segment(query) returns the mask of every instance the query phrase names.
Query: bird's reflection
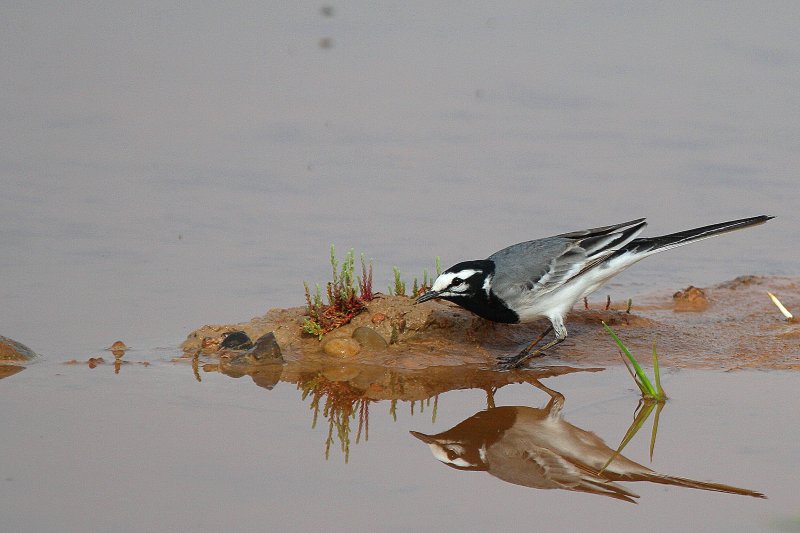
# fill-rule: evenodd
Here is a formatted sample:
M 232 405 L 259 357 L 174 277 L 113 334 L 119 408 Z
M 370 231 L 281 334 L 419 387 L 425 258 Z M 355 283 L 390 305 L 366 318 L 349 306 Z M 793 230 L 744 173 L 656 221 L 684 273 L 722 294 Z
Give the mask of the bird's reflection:
M 617 482 L 624 481 L 643 481 L 764 498 L 762 493 L 727 485 L 700 481 L 660 474 L 619 454 L 609 447 L 595 434 L 577 427 L 564 420 L 561 413 L 565 400 L 563 395 L 536 382 L 537 387 L 549 394 L 551 399 L 544 408 L 517 406 L 494 407 L 477 413 L 449 430 L 435 435 L 429 435 L 412 431 L 412 435 L 428 444 L 435 458 L 453 468 L 463 470 L 486 471 L 491 475 L 510 483 L 539 489 L 560 489 L 598 494 L 634 503 L 638 495 Z

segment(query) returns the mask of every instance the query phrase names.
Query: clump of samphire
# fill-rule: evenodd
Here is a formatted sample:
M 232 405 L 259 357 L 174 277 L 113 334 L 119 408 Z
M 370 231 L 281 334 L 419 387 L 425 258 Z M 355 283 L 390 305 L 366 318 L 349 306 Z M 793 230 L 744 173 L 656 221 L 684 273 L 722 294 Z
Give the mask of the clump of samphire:
M 313 297 L 306 282 L 304 284 L 308 318 L 303 325 L 303 330 L 307 333 L 321 338 L 325 334 L 349 322 L 358 314 L 366 308 L 365 303 L 373 299 L 372 284 L 372 261 L 367 268 L 363 254 L 361 256 L 361 276 L 354 277 L 354 253 L 352 249 L 346 254 L 340 270 L 335 254 L 335 247 L 331 244 L 330 255 L 333 279 L 326 284 L 327 305 L 323 303 L 321 287 L 318 283 Z M 356 289 L 356 281 L 358 285 L 358 295 Z
M 327 304 L 323 299 L 322 289 L 318 283 L 313 295 L 306 281 L 304 283 L 307 319 L 303 322 L 303 332 L 322 339 L 323 335 L 350 322 L 353 318 L 366 309 L 367 305 L 378 293 L 373 293 L 373 268 L 372 261 L 366 262 L 361 253 L 361 275 L 355 275 L 354 249 L 347 252 L 340 267 L 335 255 L 335 248 L 331 244 L 330 253 L 330 262 L 332 270 L 332 281 L 327 282 L 325 289 Z M 410 296 L 414 298 L 429 290 L 433 281 L 424 270 L 421 284 L 414 278 Z M 394 267 L 394 285 L 389 286 L 388 295 L 406 296 L 406 283 L 402 279 L 398 268 Z M 437 277 L 441 272 L 440 259 L 436 256 L 436 269 Z

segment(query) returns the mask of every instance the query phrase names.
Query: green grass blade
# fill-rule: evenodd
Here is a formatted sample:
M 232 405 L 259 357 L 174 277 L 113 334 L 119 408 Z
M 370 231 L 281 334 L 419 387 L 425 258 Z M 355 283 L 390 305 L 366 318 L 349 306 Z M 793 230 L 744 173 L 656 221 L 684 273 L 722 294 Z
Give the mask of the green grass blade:
M 638 362 L 612 329 L 603 321 L 602 325 L 614 340 L 619 348 L 628 359 L 633 367 L 637 377 L 637 383 L 644 394 L 648 395 L 654 398 L 658 398 L 658 394 L 655 388 L 652 384 L 642 368 Z
M 656 399 L 662 400 L 666 399 L 666 395 L 661 384 L 660 375 L 660 371 L 658 362 L 658 358 L 656 350 L 656 342 L 654 338 L 653 345 L 653 368 L 654 372 L 655 384 L 657 394 Z

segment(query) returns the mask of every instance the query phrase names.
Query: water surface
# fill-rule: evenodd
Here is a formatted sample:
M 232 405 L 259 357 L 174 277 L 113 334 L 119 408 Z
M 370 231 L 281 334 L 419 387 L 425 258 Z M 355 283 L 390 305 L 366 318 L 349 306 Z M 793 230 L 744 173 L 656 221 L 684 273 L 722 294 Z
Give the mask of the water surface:
M 457 471 L 435 460 L 427 446 L 410 435 L 409 430 L 432 434 L 444 431 L 487 407 L 487 393 L 480 389 L 444 392 L 429 401 L 368 402 L 368 429 L 363 427 L 357 444 L 358 411 L 350 422 L 350 450 L 346 458 L 335 424 L 327 460 L 328 420 L 324 415 L 325 396 L 313 428 L 312 393 L 304 401 L 295 383 L 280 382 L 270 391 L 245 377 L 240 379 L 201 370 L 199 383 L 188 364 L 155 360 L 150 366 L 126 365 L 116 375 L 111 364 L 95 367 L 41 363 L 3 380 L 0 394 L 3 404 L 3 449 L 1 491 L 5 527 L 18 531 L 45 531 L 188 529 L 383 531 L 419 530 L 426 531 L 529 527 L 545 530 L 587 529 L 637 531 L 645 521 L 652 531 L 696 530 L 757 531 L 797 522 L 795 462 L 799 451 L 796 430 L 800 423 L 792 395 L 799 383 L 796 373 L 678 371 L 667 374 L 664 385 L 673 398 L 661 412 L 653 463 L 648 459 L 650 421 L 622 453 L 663 474 L 724 483 L 764 492 L 768 500 L 640 482 L 622 484 L 640 496 L 636 505 L 598 495 L 520 487 L 479 472 Z M 631 422 L 638 396 L 622 368 L 595 373 L 579 372 L 545 379 L 541 382 L 565 395 L 564 418 L 576 427 L 595 433 L 615 449 Z M 550 397 L 525 382 L 500 388 L 494 396 L 495 405 L 544 407 Z
M 416 2 L 390 5 L 253 4 L 233 1 L 221 5 L 147 4 L 106 5 L 4 4 L 0 9 L 0 312 L 0 332 L 41 353 L 40 361 L 0 382 L 2 437 L 0 510 L 6 527 L 20 531 L 196 529 L 457 530 L 469 527 L 632 530 L 642 523 L 661 530 L 797 528 L 795 374 L 748 372 L 721 374 L 682 371 L 671 377 L 653 468 L 668 473 L 762 490 L 768 501 L 637 483 L 640 505 L 560 491 L 534 491 L 440 465 L 408 431 L 439 432 L 485 408 L 483 390 L 441 394 L 435 421 L 401 403 L 395 423 L 384 401 L 370 407 L 369 441 L 352 446 L 347 465 L 335 448 L 325 461 L 326 424 L 310 429 L 312 413 L 294 385 L 280 383 L 273 391 L 211 371 L 198 383 L 188 363 L 171 364 L 185 335 L 202 324 L 242 322 L 272 307 L 302 304 L 302 282 L 327 280 L 330 243 L 374 257 L 376 287 L 383 290 L 397 265 L 411 279 L 440 256 L 444 265 L 484 256 L 517 241 L 648 216 L 648 236 L 764 213 L 778 216 L 766 225 L 666 253 L 632 268 L 603 289 L 619 302 L 641 292 L 707 285 L 745 274 L 796 275 L 800 254 L 796 245 L 800 124 L 800 8 L 794 4 L 574 5 L 535 3 L 495 6 Z M 571 374 L 549 380 L 567 399 L 567 420 L 615 444 L 629 424 L 637 398 L 617 368 L 598 374 Z M 151 362 L 151 366 L 62 365 L 72 358 L 85 361 L 119 338 L 135 349 L 125 359 Z M 497 403 L 541 407 L 547 396 L 525 384 L 502 388 Z M 625 450 L 637 462 L 647 462 L 645 437 Z

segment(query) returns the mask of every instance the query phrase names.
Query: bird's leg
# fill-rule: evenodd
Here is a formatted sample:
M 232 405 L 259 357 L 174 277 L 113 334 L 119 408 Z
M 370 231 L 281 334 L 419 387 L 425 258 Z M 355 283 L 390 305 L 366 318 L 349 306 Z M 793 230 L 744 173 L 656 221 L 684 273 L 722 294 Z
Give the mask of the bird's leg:
M 545 351 L 557 345 L 565 340 L 567 336 L 567 331 L 565 326 L 561 317 L 554 317 L 550 319 L 552 325 L 545 330 L 545 332 L 532 342 L 516 356 L 499 357 L 497 367 L 501 370 L 507 370 L 519 368 L 528 360 L 534 357 L 543 355 Z M 535 350 L 532 349 L 553 329 L 555 332 L 555 338 L 551 341 L 540 348 Z
M 561 412 L 565 402 L 565 397 L 561 393 L 543 386 L 542 389 L 549 394 L 551 398 L 546 407 L 545 408 L 550 419 L 557 419 L 561 417 Z
M 565 402 L 565 397 L 560 393 L 546 386 L 538 379 L 532 379 L 529 383 L 536 388 L 546 393 L 550 396 L 550 400 L 544 409 L 547 413 L 548 418 L 553 419 L 557 419 L 561 417 L 561 413 Z
M 525 354 L 530 352 L 535 346 L 545 338 L 547 334 L 553 330 L 553 326 L 550 325 L 534 340 L 527 345 L 527 347 L 522 350 L 519 355 Z
M 497 391 L 497 387 L 491 387 L 484 389 L 486 394 L 487 404 L 487 409 L 495 408 L 495 400 L 494 398 Z

